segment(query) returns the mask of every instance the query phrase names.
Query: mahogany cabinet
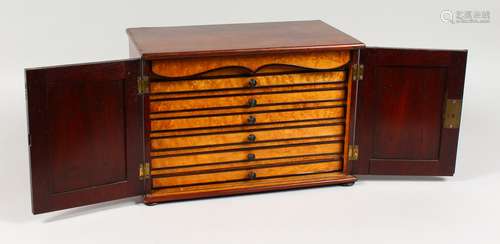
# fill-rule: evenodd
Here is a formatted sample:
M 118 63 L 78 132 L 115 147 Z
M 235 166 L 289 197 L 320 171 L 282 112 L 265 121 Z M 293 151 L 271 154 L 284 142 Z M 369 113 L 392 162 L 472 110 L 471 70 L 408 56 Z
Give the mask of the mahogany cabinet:
M 37 214 L 137 195 L 144 195 L 144 203 L 151 204 L 167 201 L 337 184 L 351 185 L 356 181 L 355 174 L 417 175 L 450 176 L 454 174 L 467 51 L 370 48 L 352 37 L 320 21 L 285 22 L 177 27 L 128 28 L 131 59 L 125 60 L 31 69 L 26 69 L 26 78 L 33 213 Z

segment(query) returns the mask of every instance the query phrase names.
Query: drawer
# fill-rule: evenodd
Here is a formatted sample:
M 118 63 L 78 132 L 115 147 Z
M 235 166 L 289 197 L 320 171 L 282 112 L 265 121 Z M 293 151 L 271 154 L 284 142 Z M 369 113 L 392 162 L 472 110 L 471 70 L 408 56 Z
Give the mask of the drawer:
M 306 174 L 332 172 L 342 170 L 342 163 L 339 159 L 338 161 L 334 161 L 314 163 L 284 166 L 261 168 L 249 169 L 243 170 L 227 171 L 212 173 L 199 174 L 167 177 L 152 178 L 153 188 L 155 188 L 189 185 L 232 181 L 253 180 L 273 177 L 299 175 Z
M 151 66 L 152 72 L 157 75 L 171 78 L 176 77 L 189 77 L 198 75 L 209 74 L 215 71 L 216 75 L 229 74 L 242 74 L 242 72 L 219 72 L 225 69 L 229 69 L 232 71 L 240 70 L 247 74 L 256 73 L 267 73 L 268 69 L 272 72 L 276 71 L 276 65 L 282 66 L 299 67 L 305 69 L 321 70 L 338 68 L 348 63 L 350 59 L 350 53 L 348 49 L 341 51 L 332 51 L 285 53 L 262 54 L 256 55 L 245 55 L 241 56 L 237 55 L 196 58 L 167 59 L 161 60 L 153 60 Z
M 157 94 L 187 92 L 202 92 L 225 89 L 239 89 L 256 90 L 263 88 L 296 85 L 302 85 L 319 84 L 344 81 L 345 77 L 345 71 L 334 71 L 330 72 L 320 72 L 304 73 L 277 75 L 268 75 L 248 77 L 226 78 L 206 79 L 152 82 L 150 84 L 150 94 Z
M 322 143 L 327 142 L 344 140 L 345 139 L 344 135 L 340 136 L 333 136 L 313 137 L 294 139 L 273 140 L 269 141 L 262 141 L 249 143 L 222 144 L 197 147 L 191 147 L 168 149 L 163 149 L 151 150 L 150 155 L 154 157 L 159 156 L 177 156 L 183 154 L 210 153 L 216 151 L 227 151 L 232 150 L 232 151 L 245 149 L 248 150 L 257 148 L 268 147 L 277 147 L 290 146 L 298 144 L 303 144 Z
M 328 125 L 309 127 L 281 129 L 261 130 L 250 132 L 240 132 L 219 134 L 215 134 L 191 136 L 172 137 L 155 139 L 151 139 L 151 146 L 152 150 L 163 149 L 181 148 L 188 147 L 196 147 L 225 144 L 246 143 L 262 142 L 266 141 L 290 139 L 295 139 L 315 137 L 336 136 L 344 134 L 344 124 L 338 125 Z
M 300 144 L 291 146 L 263 148 L 257 148 L 238 150 L 232 150 L 195 154 L 187 154 L 187 155 L 152 157 L 151 161 L 152 169 L 157 169 L 171 167 L 176 167 L 208 164 L 225 163 L 241 161 L 247 161 L 250 165 L 253 160 L 264 159 L 268 159 L 280 157 L 304 156 L 307 155 L 326 154 L 339 153 L 343 152 L 343 141 L 331 141 L 318 144 Z
M 250 95 L 270 93 L 276 93 L 297 92 L 304 91 L 304 92 L 316 90 L 323 90 L 346 89 L 346 82 L 342 81 L 337 82 L 329 83 L 315 83 L 303 85 L 285 86 L 266 87 L 239 89 L 216 90 L 212 90 L 202 91 L 194 90 L 187 92 L 175 93 L 171 93 L 149 94 L 150 101 L 154 101 L 172 99 L 192 99 L 208 97 L 229 96 Z
M 339 106 L 337 107 L 289 111 L 271 112 L 264 112 L 248 114 L 240 114 L 203 117 L 172 118 L 168 119 L 157 119 L 151 120 L 151 131 L 156 131 L 193 128 L 213 127 L 224 126 L 251 125 L 267 123 L 276 123 L 280 122 L 293 121 L 340 118 L 344 117 L 345 111 L 345 106 Z
M 171 111 L 164 111 L 156 113 L 151 113 L 149 116 L 150 119 L 159 119 L 164 118 L 164 119 L 181 117 L 204 116 L 210 116 L 231 114 L 254 113 L 262 112 L 291 110 L 306 109 L 310 109 L 326 107 L 331 107 L 345 105 L 347 104 L 345 100 L 341 100 L 339 101 L 331 101 L 311 102 L 299 103 L 285 104 L 281 104 L 261 105 L 253 107 L 248 107 L 220 108 L 216 108 L 197 110 Z
M 150 112 L 174 111 L 185 110 L 231 107 L 252 107 L 279 104 L 296 103 L 340 100 L 344 100 L 346 91 L 342 88 L 335 90 L 331 90 L 300 92 L 274 93 L 268 94 L 257 94 L 237 96 L 226 96 L 202 98 L 182 99 L 155 101 L 151 101 L 150 106 Z
M 311 155 L 301 156 L 285 157 L 269 159 L 260 160 L 260 159 L 255 160 L 250 164 L 246 161 L 230 163 L 219 164 L 201 165 L 197 165 L 186 167 L 167 168 L 150 170 L 153 177 L 170 176 L 204 173 L 216 171 L 223 171 L 245 169 L 260 167 L 282 166 L 292 164 L 302 164 L 314 162 L 335 161 L 342 160 L 342 154 L 331 154 Z
M 345 118 L 337 118 L 335 119 L 322 119 L 318 120 L 298 121 L 292 121 L 274 124 L 262 124 L 246 125 L 248 124 L 241 125 L 222 127 L 198 128 L 183 130 L 171 130 L 155 132 L 150 133 L 150 138 L 170 137 L 181 136 L 189 136 L 209 134 L 222 133 L 245 132 L 251 132 L 257 130 L 261 130 L 281 128 L 297 127 L 301 127 L 318 126 L 326 124 L 336 124 L 340 123 L 345 124 Z

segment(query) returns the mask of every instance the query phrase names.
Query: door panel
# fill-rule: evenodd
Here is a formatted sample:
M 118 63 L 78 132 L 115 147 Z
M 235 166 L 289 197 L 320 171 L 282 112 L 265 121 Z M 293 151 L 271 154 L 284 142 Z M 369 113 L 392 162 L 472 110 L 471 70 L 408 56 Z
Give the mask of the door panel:
M 359 82 L 357 129 L 355 142 L 359 147 L 359 159 L 353 162 L 353 174 L 420 175 L 454 175 L 459 128 L 448 128 L 443 123 L 443 115 L 445 111 L 445 104 L 448 99 L 462 99 L 465 71 L 466 51 L 420 50 L 368 48 L 361 51 L 361 62 L 365 68 L 364 79 Z
M 141 101 L 137 94 L 137 74 L 139 70 L 138 60 L 131 60 L 101 63 L 76 65 L 26 70 L 26 77 L 29 125 L 32 192 L 32 207 L 35 214 L 137 195 L 143 193 L 143 187 L 138 178 L 138 164 L 143 159 L 142 144 Z

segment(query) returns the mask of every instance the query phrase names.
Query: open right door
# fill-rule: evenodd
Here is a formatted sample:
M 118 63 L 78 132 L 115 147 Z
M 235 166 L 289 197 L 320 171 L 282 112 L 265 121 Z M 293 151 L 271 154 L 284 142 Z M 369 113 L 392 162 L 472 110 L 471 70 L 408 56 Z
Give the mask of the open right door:
M 450 176 L 454 174 L 461 113 L 467 51 L 400 49 L 374 48 L 361 49 L 360 63 L 364 66 L 364 77 L 359 81 L 356 123 L 356 136 L 353 143 L 358 146 L 358 159 L 353 161 L 352 174 L 359 174 Z

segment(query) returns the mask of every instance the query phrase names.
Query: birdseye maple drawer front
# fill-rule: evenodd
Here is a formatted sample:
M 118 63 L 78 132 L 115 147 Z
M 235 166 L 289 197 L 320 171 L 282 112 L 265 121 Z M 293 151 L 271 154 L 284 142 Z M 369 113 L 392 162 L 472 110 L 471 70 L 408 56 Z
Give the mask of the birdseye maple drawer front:
M 228 150 L 212 151 L 200 153 L 193 153 L 162 156 L 153 156 L 151 160 L 152 169 L 156 169 L 172 167 L 183 167 L 195 165 L 212 164 L 225 163 L 241 161 L 248 161 L 250 165 L 251 162 L 257 159 L 269 159 L 287 156 L 289 157 L 293 156 L 316 155 L 320 154 L 343 153 L 343 140 L 338 140 L 330 139 L 330 141 L 310 144 L 287 144 L 277 147 L 244 148 L 237 150 Z
M 153 177 L 152 183 L 154 188 L 169 187 L 188 185 L 214 183 L 232 181 L 251 180 L 274 177 L 317 173 L 332 172 L 341 170 L 342 164 L 340 160 L 332 161 L 304 164 L 261 168 L 238 170 L 226 171 L 211 173 L 204 173 L 188 175 L 166 176 L 167 177 L 157 178 Z
M 345 98 L 345 90 L 343 86 L 335 90 L 331 90 L 299 92 L 273 93 L 265 94 L 258 94 L 235 96 L 225 96 L 202 98 L 169 99 L 157 101 L 151 101 L 150 110 L 151 112 L 172 111 L 202 109 L 228 107 L 254 107 L 262 105 L 285 104 L 290 103 L 313 102 L 332 100 L 341 100 Z
M 290 74 L 274 75 L 267 75 L 248 77 L 220 78 L 211 79 L 179 80 L 175 80 L 155 82 L 150 82 L 150 93 L 159 94 L 151 97 L 157 99 L 172 97 L 174 93 L 188 92 L 205 93 L 211 94 L 215 90 L 222 90 L 226 93 L 236 89 L 245 89 L 251 92 L 258 92 L 264 89 L 268 91 L 279 91 L 279 88 L 285 86 L 295 86 L 302 85 L 306 87 L 318 87 L 313 85 L 341 82 L 345 80 L 345 71 L 330 71 L 328 72 L 317 72 Z
M 283 69 L 281 67 L 312 69 L 320 70 L 337 68 L 347 64 L 350 60 L 350 53 L 347 49 L 343 51 L 330 51 L 308 52 L 291 53 L 269 54 L 234 56 L 191 58 L 156 60 L 152 61 L 152 65 L 151 69 L 154 74 L 166 77 L 187 77 L 197 75 L 213 75 L 230 74 L 261 73 L 272 73 Z
M 260 112 L 244 114 L 224 115 L 200 117 L 184 117 L 164 119 L 157 119 L 151 120 L 151 130 L 156 131 L 178 129 L 200 128 L 207 127 L 226 126 L 249 125 L 267 123 L 276 123 L 290 121 L 298 121 L 318 119 L 327 119 L 344 117 L 345 111 L 345 105 L 340 106 L 315 109 L 309 109 L 290 111 L 274 111 Z
M 308 138 L 318 137 L 335 136 L 343 135 L 344 131 L 344 124 L 338 124 L 336 125 L 327 125 L 310 127 L 296 128 L 290 128 L 282 129 L 280 128 L 268 130 L 257 130 L 250 132 L 238 132 L 218 134 L 199 135 L 189 136 L 183 136 L 160 138 L 151 138 L 151 150 L 163 149 L 167 149 L 208 146 L 211 145 L 234 144 L 248 144 L 271 141 L 278 140 L 284 140 Z

